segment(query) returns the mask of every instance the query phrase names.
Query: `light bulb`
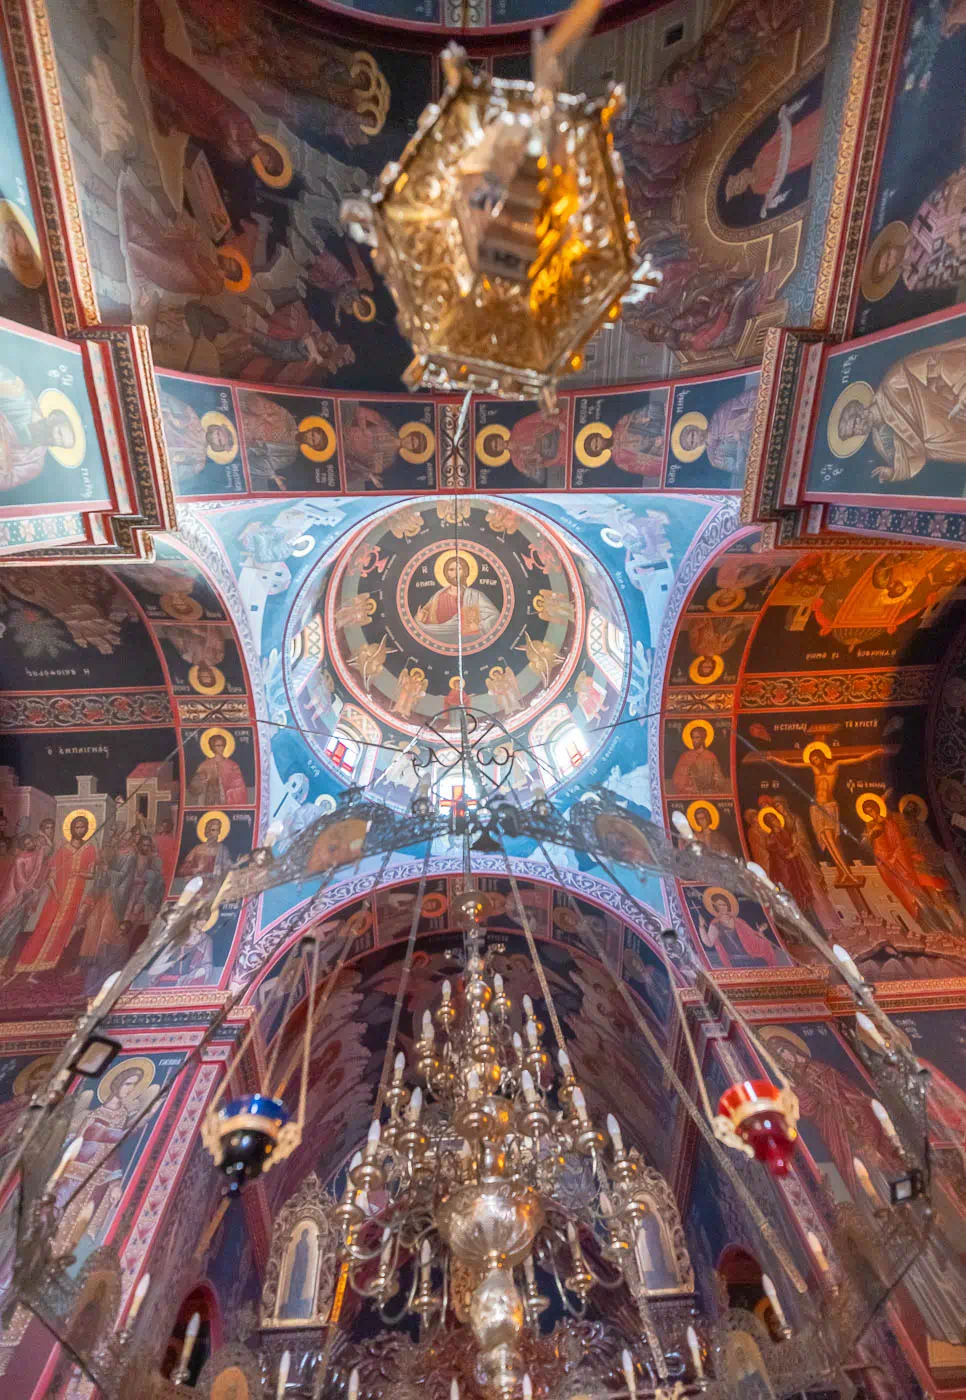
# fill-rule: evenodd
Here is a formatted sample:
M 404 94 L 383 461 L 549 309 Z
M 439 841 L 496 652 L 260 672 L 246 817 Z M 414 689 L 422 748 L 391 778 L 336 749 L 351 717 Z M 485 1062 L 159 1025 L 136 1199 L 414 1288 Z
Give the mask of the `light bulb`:
M 884 1106 L 878 1100 L 872 1100 L 871 1107 L 873 1112 L 890 1141 L 896 1146 L 901 1147 L 901 1141 L 894 1123 Z
M 284 1400 L 284 1396 L 289 1374 L 291 1363 L 291 1354 L 289 1350 L 285 1350 L 280 1360 L 276 1388 L 276 1400 Z
M 561 1071 L 565 1076 L 570 1077 L 572 1073 L 571 1063 L 568 1054 L 562 1048 L 558 1052 L 558 1063 Z
M 357 1151 L 350 1160 L 349 1168 L 350 1172 L 357 1166 L 360 1165 L 363 1159 L 361 1152 Z
M 767 1274 L 763 1274 L 761 1282 L 765 1295 L 772 1307 L 780 1326 L 784 1328 L 788 1325 L 773 1282 Z
M 422 1023 L 422 1037 L 425 1042 L 431 1046 L 434 1042 L 434 1029 L 432 1017 L 430 1012 L 427 1010 L 423 1012 Z
M 586 1103 L 582 1089 L 578 1086 L 573 1089 L 571 1098 L 573 1106 L 578 1118 L 582 1123 L 587 1121 Z
M 874 1022 L 866 1013 L 859 1011 L 856 1015 L 856 1023 L 864 1039 L 868 1042 L 872 1042 L 877 1048 L 888 1051 L 890 1047 L 878 1029 Z
M 479 1098 L 481 1093 L 480 1076 L 476 1070 L 470 1070 L 467 1077 L 467 1082 L 468 1096 L 471 1101 Z
M 360 1379 L 358 1369 L 354 1368 L 350 1373 L 348 1385 L 348 1400 L 358 1400 Z
M 66 1148 L 48 1182 L 47 1191 L 51 1191 L 69 1165 L 78 1155 L 84 1144 L 84 1138 L 81 1136 L 74 1139 Z
M 388 1270 L 392 1253 L 392 1230 L 388 1227 L 383 1230 L 381 1255 L 380 1259 L 381 1265 L 384 1269 Z
M 777 889 L 777 887 L 761 865 L 753 861 L 747 862 L 747 868 L 765 884 L 770 889 Z
M 370 1146 L 374 1146 L 379 1143 L 381 1135 L 381 1127 L 379 1119 L 373 1119 L 368 1130 L 367 1141 Z
M 879 1197 L 867 1168 L 861 1158 L 853 1155 L 853 1166 L 856 1177 L 871 1202 L 876 1206 L 880 1204 Z
M 676 832 L 685 839 L 694 840 L 694 833 L 690 825 L 684 812 L 675 809 L 671 814 L 671 822 Z
M 823 1273 L 829 1271 L 829 1262 L 819 1237 L 812 1231 L 808 1229 L 807 1234 L 807 1240 L 810 1248 L 820 1269 Z
M 431 1257 L 431 1248 L 428 1239 L 424 1239 L 421 1246 L 420 1255 L 420 1261 L 422 1266 L 429 1264 Z
M 460 1400 L 460 1393 L 458 1379 L 454 1376 L 451 1380 L 450 1391 L 450 1400 Z
M 608 1132 L 610 1136 L 615 1154 L 619 1156 L 623 1155 L 624 1150 L 620 1128 L 617 1118 L 612 1114 L 608 1114 L 606 1122 Z
M 521 1078 L 521 1082 L 525 1100 L 528 1104 L 532 1104 L 536 1099 L 536 1095 L 533 1078 L 531 1074 L 528 1070 L 523 1070 Z
M 522 1040 L 518 1032 L 514 1032 L 512 1038 L 512 1043 L 515 1051 L 518 1055 L 522 1054 Z
M 493 978 L 494 988 L 498 996 L 503 996 L 504 984 L 502 975 L 496 973 Z
M 636 1400 L 637 1393 L 636 1384 L 636 1377 L 632 1358 L 629 1350 L 623 1348 L 621 1356 L 622 1369 L 629 1394 L 632 1400 Z
M 477 1030 L 478 1034 L 481 1038 L 485 1038 L 489 1033 L 489 1019 L 486 1011 L 482 1010 L 477 1013 Z
M 400 1083 L 402 1079 L 405 1067 L 405 1054 L 401 1051 L 395 1056 L 393 1078 L 394 1083 Z
M 442 987 L 442 998 L 444 1003 L 449 1003 L 451 996 L 451 984 L 449 980 L 444 980 Z
M 529 995 L 525 994 L 522 1000 L 523 1009 L 527 1018 L 533 1018 L 533 1002 Z
M 150 1273 L 145 1273 L 139 1281 L 134 1294 L 126 1323 L 130 1327 L 136 1320 L 150 1286 L 151 1278 Z
M 407 1117 L 409 1122 L 413 1124 L 418 1123 L 421 1111 L 422 1103 L 422 1089 L 418 1086 L 413 1089 L 407 1111 Z
M 192 1316 L 186 1328 L 182 1349 L 179 1369 L 187 1370 L 200 1328 L 200 1314 L 196 1312 Z
M 527 1021 L 526 1028 L 527 1039 L 530 1047 L 535 1049 L 538 1043 L 537 1024 L 533 1019 Z
M 525 1373 L 522 1380 L 522 1392 L 523 1400 L 532 1400 L 533 1392 L 531 1379 L 529 1374 Z
M 704 1372 L 700 1346 L 696 1331 L 693 1326 L 689 1325 L 686 1333 L 688 1345 L 696 1378 L 700 1380 L 704 1378 Z
M 832 945 L 832 952 L 835 957 L 852 975 L 858 981 L 863 981 L 856 964 L 843 946 L 837 943 Z

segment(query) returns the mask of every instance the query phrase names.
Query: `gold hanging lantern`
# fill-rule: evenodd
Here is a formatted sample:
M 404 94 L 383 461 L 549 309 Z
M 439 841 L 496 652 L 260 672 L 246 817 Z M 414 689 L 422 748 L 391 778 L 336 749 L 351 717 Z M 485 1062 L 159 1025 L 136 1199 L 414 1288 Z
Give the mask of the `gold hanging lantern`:
M 557 378 L 581 369 L 583 346 L 605 322 L 616 320 L 634 275 L 638 235 L 628 209 L 621 158 L 614 148 L 611 123 L 623 104 L 623 89 L 614 85 L 605 97 L 593 100 L 556 91 L 561 56 L 590 25 L 598 6 L 583 0 L 534 51 L 534 81 L 508 81 L 473 71 L 462 50 L 452 45 L 441 55 L 447 86 L 439 104 L 429 104 L 400 160 L 385 167 L 373 192 L 343 204 L 342 218 L 353 237 L 373 248 L 373 260 L 396 301 L 399 325 L 416 353 L 404 376 L 408 386 L 552 399 Z

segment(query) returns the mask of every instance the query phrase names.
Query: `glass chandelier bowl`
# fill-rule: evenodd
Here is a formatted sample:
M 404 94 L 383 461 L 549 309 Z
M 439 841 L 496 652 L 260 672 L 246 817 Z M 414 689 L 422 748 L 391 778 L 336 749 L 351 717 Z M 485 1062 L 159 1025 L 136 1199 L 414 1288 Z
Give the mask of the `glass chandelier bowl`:
M 638 236 L 628 209 L 621 158 L 614 148 L 610 124 L 625 100 L 618 85 L 600 100 L 555 92 L 529 81 L 501 80 L 473 71 L 461 49 L 452 45 L 441 55 L 447 86 L 439 104 L 428 105 L 399 161 L 388 164 L 369 196 L 345 202 L 341 215 L 352 236 L 373 247 L 373 261 L 397 303 L 399 326 L 416 353 L 404 377 L 409 387 L 478 391 L 508 397 L 551 395 L 558 376 L 581 369 L 581 348 L 607 319 L 615 320 L 633 277 Z

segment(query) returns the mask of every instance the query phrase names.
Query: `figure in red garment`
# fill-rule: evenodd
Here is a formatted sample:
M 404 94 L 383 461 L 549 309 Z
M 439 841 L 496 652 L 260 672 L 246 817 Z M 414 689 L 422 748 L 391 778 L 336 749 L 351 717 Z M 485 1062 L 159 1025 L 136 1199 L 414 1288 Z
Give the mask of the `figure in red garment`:
M 209 741 L 210 755 L 200 763 L 189 784 L 187 797 L 190 803 L 203 806 L 232 806 L 245 805 L 248 801 L 247 786 L 241 768 L 226 752 L 227 742 L 223 735 L 215 734 Z
M 545 482 L 549 471 L 565 466 L 566 444 L 562 417 L 539 412 L 527 415 L 514 424 L 511 430 L 508 445 L 512 463 L 524 476 L 541 483 Z
M 730 201 L 749 190 L 763 199 L 759 218 L 767 219 L 787 200 L 789 192 L 784 186 L 789 175 L 812 166 L 817 154 L 821 135 L 823 115 L 821 108 L 814 109 L 794 124 L 792 119 L 807 99 L 802 98 L 796 103 L 781 106 L 776 131 L 757 154 L 753 165 L 729 176 L 726 182 L 726 199 Z
M 57 850 L 51 860 L 48 875 L 49 893 L 35 928 L 16 964 L 15 974 L 29 973 L 32 977 L 38 973 L 56 968 L 74 933 L 79 909 L 95 872 L 98 856 L 97 847 L 88 839 L 93 833 L 93 822 L 85 815 L 77 814 L 70 822 L 68 843 Z
M 156 0 L 140 0 L 139 44 L 141 63 L 150 92 L 153 118 L 162 136 L 177 131 L 215 147 L 226 160 L 236 164 L 244 164 L 258 157 L 268 175 L 282 175 L 285 160 L 275 147 L 261 138 L 251 120 L 244 111 L 216 88 L 195 68 L 170 52 L 166 46 L 164 16 Z
M 858 813 L 864 823 L 863 837 L 872 849 L 877 868 L 884 882 L 913 920 L 919 922 L 926 901 L 922 897 L 914 857 L 896 817 L 888 812 L 883 801 L 876 795 L 870 795 L 858 801 Z

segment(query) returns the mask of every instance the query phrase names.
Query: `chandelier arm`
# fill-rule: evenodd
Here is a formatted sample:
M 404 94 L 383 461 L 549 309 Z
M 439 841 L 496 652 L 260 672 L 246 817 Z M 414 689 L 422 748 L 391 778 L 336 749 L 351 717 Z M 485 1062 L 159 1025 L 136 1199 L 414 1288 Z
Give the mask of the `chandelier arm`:
M 412 1261 L 413 1276 L 408 1295 L 404 1304 L 397 1316 L 393 1317 L 386 1314 L 382 1306 L 379 1307 L 379 1315 L 381 1319 L 387 1326 L 392 1327 L 398 1326 L 411 1311 L 418 1290 L 419 1278 L 419 1263 L 414 1257 Z
M 552 1244 L 546 1248 L 545 1254 L 548 1258 L 555 1285 L 562 1304 L 567 1313 L 576 1319 L 582 1320 L 586 1313 L 586 1304 L 584 1300 L 579 1300 L 579 1306 L 575 1307 L 571 1302 L 566 1288 L 560 1277 Z
M 373 1116 L 374 1121 L 380 1118 L 388 1088 L 390 1074 L 395 1055 L 395 1047 L 401 1015 L 413 963 L 415 948 L 431 857 L 432 843 L 428 842 L 426 849 L 420 881 L 414 903 L 408 939 L 396 998 L 394 1004 L 389 1034 Z
M 607 959 L 598 937 L 587 921 L 570 891 L 566 891 L 583 932 L 628 1009 L 671 1086 L 708 1146 L 713 1156 L 754 1220 L 761 1234 L 797 1292 L 803 1295 L 808 1292 L 808 1285 L 775 1230 L 754 1199 L 751 1192 L 718 1142 L 710 1124 L 696 1106 L 670 1061 L 652 1032 L 628 988 Z M 599 859 L 600 867 L 640 910 L 640 902 L 626 889 L 603 859 Z M 565 889 L 558 869 L 550 854 L 542 837 L 538 837 L 538 842 L 559 886 Z

